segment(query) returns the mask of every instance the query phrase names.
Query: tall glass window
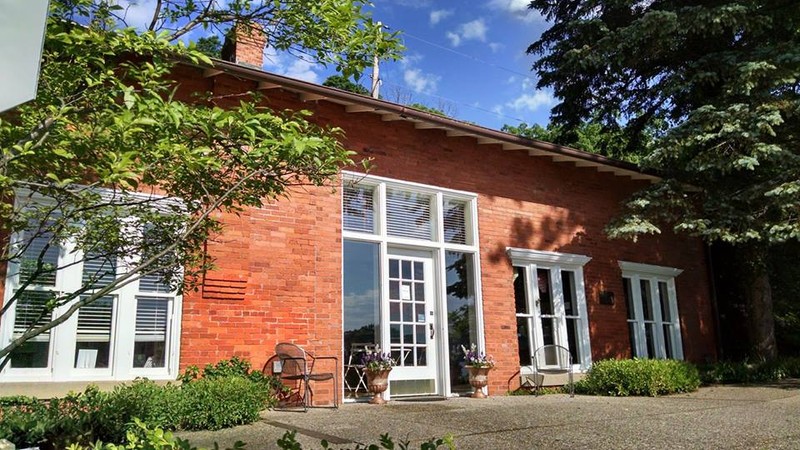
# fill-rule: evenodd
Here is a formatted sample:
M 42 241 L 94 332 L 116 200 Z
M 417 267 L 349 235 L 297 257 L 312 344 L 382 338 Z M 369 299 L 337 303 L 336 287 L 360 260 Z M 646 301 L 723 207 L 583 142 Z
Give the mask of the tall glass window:
M 620 262 L 623 275 L 623 284 L 626 302 L 632 356 L 643 358 L 659 358 L 682 359 L 683 355 L 674 277 L 681 273 L 679 269 L 635 263 Z
M 557 345 L 568 348 L 573 364 L 585 370 L 591 362 L 587 313 L 582 267 L 591 259 L 585 256 L 523 249 L 508 249 L 514 268 L 513 277 L 520 367 L 530 367 L 533 363 L 532 356 L 536 350 L 544 346 Z M 545 351 L 537 353 L 542 359 L 537 362 L 541 365 L 556 365 L 558 361 L 558 353 Z
M 465 253 L 446 251 L 446 280 L 450 377 L 452 392 L 468 392 L 471 388 L 468 382 L 466 368 L 464 370 L 461 346 L 467 347 L 478 341 L 474 273 L 474 255 Z
M 374 344 L 379 342 L 380 333 L 379 326 L 380 285 L 379 278 L 379 244 L 349 240 L 344 240 L 343 251 L 343 299 L 344 345 L 345 351 L 349 352 L 353 344 Z
M 360 174 L 344 174 L 342 193 L 343 279 L 343 300 L 344 382 L 349 396 L 359 397 L 358 363 L 366 345 L 378 344 L 398 362 L 389 387 L 390 395 L 424 395 L 436 393 L 447 394 L 470 389 L 463 366 L 461 347 L 474 343 L 481 346 L 477 292 L 477 228 L 474 222 L 477 197 L 473 194 Z

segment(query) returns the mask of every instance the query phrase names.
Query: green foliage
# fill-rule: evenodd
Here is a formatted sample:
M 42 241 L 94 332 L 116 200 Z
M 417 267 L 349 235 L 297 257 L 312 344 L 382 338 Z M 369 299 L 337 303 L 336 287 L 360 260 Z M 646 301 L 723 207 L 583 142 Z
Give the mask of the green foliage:
M 412 103 L 407 106 L 415 109 L 426 112 L 443 117 L 451 117 L 441 109 L 435 108 L 419 103 Z
M 790 378 L 800 378 L 800 357 L 786 357 L 773 360 L 756 362 L 742 361 L 736 362 L 724 361 L 699 367 L 703 384 L 758 383 L 770 382 Z
M 147 425 L 138 419 L 135 419 L 133 428 L 126 433 L 125 444 L 104 443 L 99 440 L 90 445 L 72 444 L 66 448 L 69 450 L 203 450 L 191 445 L 188 441 L 173 436 L 169 431 L 165 431 L 157 427 L 153 428 Z M 232 448 L 228 448 L 225 450 L 239 450 L 245 448 L 245 444 L 238 440 Z M 215 442 L 214 449 L 216 450 L 220 449 Z
M 627 144 L 627 139 L 619 128 L 609 129 L 599 122 L 589 121 L 582 123 L 575 129 L 567 132 L 565 127 L 555 125 L 551 123 L 544 127 L 538 124 L 529 125 L 523 122 L 517 126 L 505 125 L 501 128 L 502 131 L 524 137 L 576 148 L 584 151 L 638 164 L 640 157 L 640 152 L 629 151 Z M 653 138 L 649 138 L 646 145 L 650 145 Z
M 714 240 L 736 243 L 781 242 L 800 239 L 800 183 L 800 92 L 797 88 L 800 71 L 800 10 L 796 3 L 782 0 L 720 1 L 716 2 L 665 0 L 661 1 L 615 0 L 560 2 L 552 0 L 534 0 L 530 5 L 546 16 L 552 25 L 527 51 L 541 57 L 534 65 L 540 77 L 538 88 L 551 87 L 561 102 L 553 109 L 553 121 L 571 131 L 590 118 L 625 130 L 631 150 L 643 152 L 642 164 L 660 171 L 665 180 L 640 193 L 627 204 L 626 215 L 613 225 L 612 234 L 619 237 L 658 232 L 664 227 Z M 652 147 L 638 145 L 647 129 L 660 123 L 667 127 Z
M 189 430 L 215 430 L 253 422 L 258 420 L 260 411 L 266 408 L 270 392 L 262 386 L 247 379 L 237 376 L 228 376 L 217 378 L 204 378 L 185 384 L 181 386 L 181 412 L 179 428 Z
M 582 394 L 617 396 L 654 396 L 693 391 L 699 387 L 700 380 L 697 368 L 690 363 L 674 360 L 639 359 L 617 360 L 610 359 L 593 363 L 585 378 L 575 383 L 575 392 Z
M 210 35 L 212 36 L 203 37 L 199 38 L 196 42 L 196 50 L 204 54 L 209 57 L 216 58 L 220 58 L 222 49 L 222 42 L 217 35 Z
M 340 89 L 346 91 L 358 94 L 365 95 L 369 95 L 369 91 L 365 87 L 350 80 L 350 79 L 340 75 L 332 75 L 326 79 L 323 83 L 323 85 Z
M 269 408 L 274 406 L 277 399 L 276 394 L 287 389 L 278 377 L 269 376 L 260 371 L 252 370 L 252 365 L 248 360 L 242 359 L 237 356 L 233 356 L 230 360 L 222 360 L 214 364 L 207 364 L 202 371 L 196 366 L 188 366 L 178 379 L 185 384 L 202 378 L 208 380 L 225 379 L 231 377 L 241 377 L 259 385 L 266 392 L 270 394 L 267 400 Z
M 187 379 L 180 385 L 171 384 L 161 385 L 149 380 L 141 379 L 115 387 L 113 391 L 102 392 L 92 385 L 83 392 L 47 402 L 21 397 L 0 398 L 0 438 L 8 439 L 19 447 L 32 446 L 45 442 L 58 448 L 64 448 L 69 444 L 89 445 L 96 441 L 123 443 L 132 430 L 136 432 L 135 419 L 148 427 L 169 430 L 213 430 L 256 421 L 259 417 L 259 412 L 275 403 L 274 387 L 279 381 L 250 370 L 250 363 L 237 357 L 210 366 L 206 378 Z
M 8 362 L 10 353 L 28 340 L 68 320 L 75 312 L 145 273 L 155 274 L 175 289 L 191 289 L 213 262 L 203 251 L 203 242 L 222 230 L 215 211 L 236 212 L 286 194 L 291 185 L 327 185 L 344 165 L 352 164 L 351 155 L 340 143 L 341 130 L 316 126 L 308 121 L 309 112 L 276 111 L 265 106 L 257 92 L 233 93 L 242 103 L 222 109 L 213 94 L 198 92 L 190 104 L 175 97 L 176 84 L 169 76 L 178 61 L 211 64 L 204 52 L 214 39 L 187 46 L 179 39 L 197 27 L 225 28 L 237 23 L 261 23 L 272 48 L 306 53 L 321 63 L 335 65 L 346 77 L 360 72 L 376 54 L 383 58 L 396 58 L 400 48 L 397 38 L 371 22 L 364 0 L 232 1 L 155 2 L 153 22 L 145 32 L 124 26 L 122 7 L 105 0 L 52 0 L 50 6 L 37 98 L 0 116 L 0 195 L 10 200 L 21 188 L 30 191 L 27 208 L 13 208 L 13 202 L 0 203 L 0 220 L 7 235 L 23 232 L 25 236 L 12 248 L 5 239 L 0 264 L 17 259 L 23 268 L 22 283 L 0 311 L 0 316 L 11 310 L 29 285 L 53 275 L 57 268 L 38 255 L 25 253 L 34 237 L 46 240 L 45 249 L 71 242 L 77 255 L 99 260 L 140 259 L 119 278 L 106 269 L 74 291 L 54 294 L 43 309 L 44 316 L 56 308 L 65 307 L 55 320 L 32 326 L 0 349 L 0 370 Z M 110 274 L 111 282 L 100 290 L 97 282 Z M 114 194 L 102 195 L 98 187 L 112 189 Z M 152 196 L 156 189 L 164 198 Z
M 701 237 L 708 242 L 725 242 L 744 248 L 740 263 L 764 266 L 769 245 L 800 241 L 800 88 L 800 8 L 796 2 L 781 0 L 715 1 L 685 0 L 582 0 L 576 1 L 534 0 L 530 3 L 553 24 L 527 50 L 541 57 L 534 66 L 539 76 L 538 88 L 552 88 L 560 102 L 553 110 L 552 121 L 570 132 L 590 118 L 612 129 L 617 126 L 628 138 L 628 150 L 641 153 L 641 165 L 659 172 L 663 179 L 630 197 L 618 218 L 606 229 L 611 237 L 633 238 L 642 234 L 656 234 L 666 230 Z M 757 267 L 745 281 L 748 333 L 752 355 L 764 358 L 776 357 L 776 349 L 768 278 L 764 267 Z M 661 129 L 652 146 L 641 145 L 649 129 Z
M 146 379 L 138 379 L 129 384 L 118 386 L 106 396 L 102 404 L 96 405 L 96 413 L 99 419 L 96 426 L 97 432 L 102 439 L 118 442 L 124 437 L 129 429 L 132 418 L 138 418 L 149 426 L 170 429 L 176 429 L 175 418 L 180 417 L 184 410 L 182 403 L 182 391 L 180 387 L 173 384 L 161 385 Z
M 407 450 L 411 449 L 409 441 L 401 441 L 397 443 L 387 434 L 381 435 L 379 444 L 358 444 L 351 450 L 378 450 L 382 449 L 389 450 Z M 432 438 L 420 444 L 420 450 L 436 450 L 440 448 L 451 450 L 456 448 L 453 435 L 448 434 L 441 438 Z M 278 448 L 284 450 L 303 450 L 303 446 L 295 439 L 296 431 L 287 431 L 277 442 Z M 320 444 L 320 449 L 331 450 L 336 449 L 329 445 L 328 441 L 322 440 Z M 344 450 L 343 447 L 338 450 Z

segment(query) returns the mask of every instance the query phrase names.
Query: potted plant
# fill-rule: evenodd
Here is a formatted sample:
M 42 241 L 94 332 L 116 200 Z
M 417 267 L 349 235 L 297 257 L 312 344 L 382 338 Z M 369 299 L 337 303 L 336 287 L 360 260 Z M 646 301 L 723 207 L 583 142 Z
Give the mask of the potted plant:
M 495 364 L 492 357 L 478 351 L 476 344 L 472 343 L 469 349 L 465 348 L 462 344 L 461 348 L 464 354 L 465 366 L 468 369 L 470 385 L 474 388 L 474 393 L 470 396 L 473 398 L 485 398 L 486 396 L 482 390 L 488 383 L 488 377 L 489 371 L 493 368 Z
M 396 362 L 390 357 L 388 353 L 381 353 L 380 347 L 376 347 L 375 351 L 366 352 L 362 358 L 362 363 L 367 376 L 367 387 L 370 392 L 374 394 L 373 398 L 368 402 L 372 404 L 384 404 L 385 400 L 382 398 L 382 394 L 388 387 L 388 380 L 389 374 Z

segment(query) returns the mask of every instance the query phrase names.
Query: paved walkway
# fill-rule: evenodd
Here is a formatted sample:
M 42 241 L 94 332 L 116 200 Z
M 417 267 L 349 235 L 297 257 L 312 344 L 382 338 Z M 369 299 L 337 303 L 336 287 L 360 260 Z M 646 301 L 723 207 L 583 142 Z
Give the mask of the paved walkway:
M 314 409 L 307 412 L 268 411 L 263 414 L 263 420 L 254 424 L 216 432 L 180 433 L 195 445 L 211 447 L 216 440 L 223 447 L 239 440 L 246 442 L 248 449 L 277 449 L 276 440 L 288 429 L 298 430 L 297 438 L 307 449 L 318 449 L 320 440 L 327 439 L 335 447 L 353 447 L 355 443 L 377 443 L 380 435 L 387 432 L 395 439 L 408 439 L 414 444 L 431 437 L 452 433 L 458 449 L 617 448 L 800 448 L 800 380 L 770 386 L 748 387 L 723 386 L 703 388 L 696 393 L 656 398 L 622 398 L 556 395 L 534 396 L 498 396 L 483 400 L 461 398 L 429 402 L 394 401 L 384 406 L 361 404 L 345 404 L 339 410 Z

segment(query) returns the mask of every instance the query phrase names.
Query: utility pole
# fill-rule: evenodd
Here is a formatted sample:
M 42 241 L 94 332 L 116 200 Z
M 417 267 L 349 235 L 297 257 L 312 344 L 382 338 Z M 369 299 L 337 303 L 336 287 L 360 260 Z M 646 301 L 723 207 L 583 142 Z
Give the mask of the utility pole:
M 377 53 L 375 53 L 373 61 L 372 80 L 371 97 L 378 99 L 379 97 L 379 88 L 381 82 L 379 72 L 380 72 L 379 63 L 379 58 Z M 378 21 L 377 24 L 378 37 L 379 41 L 382 33 L 382 22 Z

